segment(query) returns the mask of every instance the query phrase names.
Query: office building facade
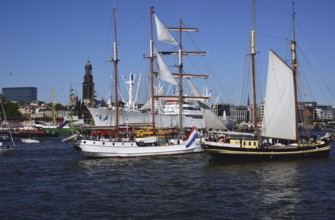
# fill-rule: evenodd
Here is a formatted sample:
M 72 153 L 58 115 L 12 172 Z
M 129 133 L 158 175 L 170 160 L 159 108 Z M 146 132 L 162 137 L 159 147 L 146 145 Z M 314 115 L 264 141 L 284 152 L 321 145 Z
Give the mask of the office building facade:
M 37 101 L 37 88 L 35 87 L 10 87 L 6 88 L 2 88 L 2 94 L 5 99 L 9 101 L 14 101 L 18 102 L 29 103 L 33 101 Z

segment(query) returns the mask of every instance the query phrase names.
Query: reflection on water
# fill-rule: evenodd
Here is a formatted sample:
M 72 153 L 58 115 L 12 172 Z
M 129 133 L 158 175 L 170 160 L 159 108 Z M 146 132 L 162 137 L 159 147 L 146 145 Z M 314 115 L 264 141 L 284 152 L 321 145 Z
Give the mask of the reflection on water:
M 273 163 L 266 164 L 262 169 L 256 170 L 255 174 L 258 181 L 256 183 L 259 187 L 259 189 L 255 195 L 265 210 L 272 210 L 264 212 L 264 217 L 265 219 L 269 218 L 275 214 L 282 217 L 287 216 L 288 218 L 290 214 L 294 212 L 296 205 L 301 201 L 301 197 L 300 192 L 302 191 L 300 187 L 298 170 L 299 163 L 293 162 L 277 162 Z

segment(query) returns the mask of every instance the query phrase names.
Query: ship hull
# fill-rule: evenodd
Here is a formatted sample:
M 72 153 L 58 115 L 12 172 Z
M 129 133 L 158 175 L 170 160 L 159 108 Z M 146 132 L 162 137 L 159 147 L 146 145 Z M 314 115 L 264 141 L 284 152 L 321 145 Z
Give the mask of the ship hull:
M 168 146 L 139 146 L 134 142 L 116 142 L 88 140 L 79 140 L 74 143 L 74 148 L 85 156 L 92 158 L 107 158 L 105 157 L 113 158 L 123 158 L 138 157 L 155 156 L 172 155 L 192 153 L 202 152 L 203 150 L 198 140 L 191 145 L 185 148 L 185 144 L 172 145 Z
M 279 147 L 257 148 L 255 149 L 231 147 L 224 147 L 216 145 L 207 144 L 205 143 L 204 147 L 204 151 L 209 153 L 212 157 L 211 162 L 218 162 L 222 163 L 229 162 L 252 161 L 260 161 L 283 160 L 289 160 L 309 158 L 317 158 L 326 157 L 329 155 L 331 148 L 331 143 L 324 143 L 319 145 L 315 145 L 299 147 L 289 146 L 291 147 Z

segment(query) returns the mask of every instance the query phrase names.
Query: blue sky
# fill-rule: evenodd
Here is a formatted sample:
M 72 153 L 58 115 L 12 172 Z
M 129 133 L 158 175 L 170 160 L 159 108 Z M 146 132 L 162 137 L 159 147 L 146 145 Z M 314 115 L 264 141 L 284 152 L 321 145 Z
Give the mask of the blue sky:
M 110 78 L 113 68 L 106 60 L 112 56 L 113 28 L 112 12 L 114 0 L 2 0 L 0 4 L 0 72 L 1 76 L 0 88 L 29 86 L 38 87 L 38 100 L 51 102 L 51 88 L 55 89 L 55 101 L 64 104 L 69 103 L 69 92 L 70 82 L 81 98 L 84 67 L 88 57 L 92 63 L 95 88 L 98 97 L 107 97 L 111 84 Z M 116 0 L 119 50 L 119 73 L 128 77 L 129 73 L 141 74 L 144 82 L 148 69 L 148 61 L 143 59 L 143 55 L 148 55 L 148 41 L 150 37 L 149 20 L 149 7 L 153 5 L 157 15 L 166 26 L 177 26 L 181 17 L 185 26 L 201 28 L 199 33 L 185 34 L 184 49 L 209 51 L 204 58 L 184 58 L 184 72 L 207 74 L 211 76 L 206 85 L 212 89 L 212 101 L 227 102 L 238 104 L 246 104 L 249 85 L 245 79 L 250 69 L 249 58 L 249 33 L 252 25 L 251 0 L 212 0 L 208 1 L 192 0 Z M 328 91 L 335 92 L 334 71 L 335 31 L 334 27 L 335 17 L 335 0 L 296 0 L 298 56 L 304 88 L 304 101 L 316 101 L 320 104 L 335 105 L 335 97 Z M 286 60 L 290 59 L 288 39 L 292 39 L 291 0 L 256 0 L 257 60 L 258 101 L 263 99 L 265 87 L 268 51 L 270 47 Z M 140 97 L 147 97 L 147 89 L 141 88 Z M 202 82 L 196 82 L 201 92 L 203 86 Z M 247 91 L 241 92 L 241 87 L 246 87 Z M 164 45 L 157 43 L 157 47 L 164 48 Z

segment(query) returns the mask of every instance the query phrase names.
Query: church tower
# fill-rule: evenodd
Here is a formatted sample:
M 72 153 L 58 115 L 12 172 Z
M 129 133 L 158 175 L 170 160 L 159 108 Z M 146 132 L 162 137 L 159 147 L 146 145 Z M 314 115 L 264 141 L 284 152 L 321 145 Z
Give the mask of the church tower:
M 90 59 L 88 59 L 85 65 L 85 72 L 83 86 L 82 95 L 82 99 L 84 103 L 84 105 L 88 107 L 93 105 L 94 99 L 94 87 L 92 71 L 92 66 L 89 60 Z

